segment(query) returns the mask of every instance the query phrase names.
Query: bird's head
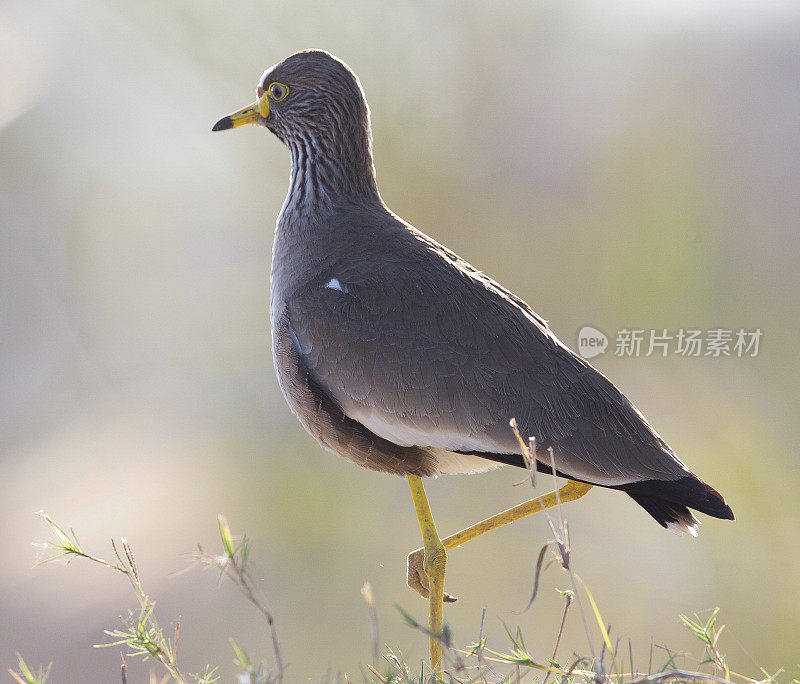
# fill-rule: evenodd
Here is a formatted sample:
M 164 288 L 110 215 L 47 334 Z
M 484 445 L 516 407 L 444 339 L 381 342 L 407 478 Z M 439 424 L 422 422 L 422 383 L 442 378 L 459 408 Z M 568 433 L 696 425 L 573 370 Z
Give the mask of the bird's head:
M 251 124 L 263 125 L 288 144 L 297 141 L 331 143 L 337 140 L 353 140 L 353 133 L 359 131 L 369 134 L 369 110 L 359 80 L 347 65 L 329 53 L 319 50 L 307 50 L 293 54 L 264 72 L 257 86 L 257 101 L 220 119 L 212 128 L 216 131 Z

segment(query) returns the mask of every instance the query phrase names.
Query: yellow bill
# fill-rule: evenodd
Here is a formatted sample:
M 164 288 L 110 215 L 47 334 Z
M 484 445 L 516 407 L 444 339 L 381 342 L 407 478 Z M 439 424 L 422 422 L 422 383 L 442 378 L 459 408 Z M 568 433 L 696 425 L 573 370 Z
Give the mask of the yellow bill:
M 256 123 L 268 117 L 270 112 L 270 108 L 266 92 L 259 99 L 251 104 L 224 117 L 214 124 L 212 131 L 226 130 L 232 128 Z

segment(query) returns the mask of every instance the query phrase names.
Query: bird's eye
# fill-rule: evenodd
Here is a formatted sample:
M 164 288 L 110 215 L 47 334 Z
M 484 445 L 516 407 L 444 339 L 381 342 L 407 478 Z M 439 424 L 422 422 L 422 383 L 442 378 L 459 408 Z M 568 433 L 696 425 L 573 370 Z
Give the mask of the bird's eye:
M 289 90 L 287 86 L 281 83 L 277 82 L 273 82 L 269 87 L 268 92 L 270 96 L 274 101 L 279 102 L 283 100 L 288 96 Z

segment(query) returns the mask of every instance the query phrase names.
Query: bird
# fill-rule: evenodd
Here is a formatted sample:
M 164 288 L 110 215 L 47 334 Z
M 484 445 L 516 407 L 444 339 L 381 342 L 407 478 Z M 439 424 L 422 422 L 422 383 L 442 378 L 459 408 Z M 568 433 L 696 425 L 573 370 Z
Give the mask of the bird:
M 446 549 L 435 528 L 421 478 L 447 473 L 477 473 L 502 465 L 528 467 L 569 480 L 549 502 L 531 502 L 524 514 L 583 495 L 593 485 L 625 492 L 661 525 L 674 532 L 696 535 L 699 522 L 690 509 L 720 519 L 735 519 L 722 494 L 693 474 L 632 403 L 605 375 L 562 343 L 544 320 L 522 299 L 454 253 L 392 212 L 380 197 L 373 160 L 370 111 L 359 77 L 342 61 L 324 50 L 303 50 L 266 69 L 258 83 L 255 102 L 220 119 L 211 130 L 218 131 L 253 124 L 267 128 L 288 148 L 292 159 L 288 193 L 278 215 L 272 253 L 270 307 L 273 359 L 281 391 L 296 417 L 321 446 L 365 468 L 408 477 L 424 540 L 424 574 L 413 587 L 431 599 L 431 627 L 440 626 Z M 513 418 L 520 434 L 534 442 L 532 460 L 508 423 Z

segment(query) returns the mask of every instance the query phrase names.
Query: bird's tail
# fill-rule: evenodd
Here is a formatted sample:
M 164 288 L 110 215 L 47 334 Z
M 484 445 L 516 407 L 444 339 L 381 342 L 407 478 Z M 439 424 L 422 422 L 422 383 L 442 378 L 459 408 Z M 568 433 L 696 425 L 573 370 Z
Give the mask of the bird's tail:
M 676 480 L 650 480 L 631 483 L 619 487 L 624 490 L 660 524 L 671 531 L 681 534 L 687 532 L 696 537 L 699 522 L 691 512 L 690 508 L 717 518 L 734 520 L 734 514 L 721 495 L 712 487 L 693 475 L 689 475 Z

